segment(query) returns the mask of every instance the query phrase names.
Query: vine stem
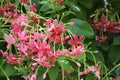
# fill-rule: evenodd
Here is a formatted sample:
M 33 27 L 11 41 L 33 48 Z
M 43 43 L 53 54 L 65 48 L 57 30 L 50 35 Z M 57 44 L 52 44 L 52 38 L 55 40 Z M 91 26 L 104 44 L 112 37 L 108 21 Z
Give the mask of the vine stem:
M 80 70 L 79 65 L 78 67 L 78 80 L 80 80 L 80 74 L 79 76 Z
M 103 80 L 115 69 L 120 66 L 120 63 L 117 65 L 112 69 L 104 76 L 102 80 Z
M 4 70 L 0 67 L 0 69 L 4 74 L 6 76 L 7 80 L 10 80 L 8 76 Z
M 5 40 L 0 40 L 0 42 L 5 42 Z
M 64 80 L 64 70 L 62 66 L 62 80 Z

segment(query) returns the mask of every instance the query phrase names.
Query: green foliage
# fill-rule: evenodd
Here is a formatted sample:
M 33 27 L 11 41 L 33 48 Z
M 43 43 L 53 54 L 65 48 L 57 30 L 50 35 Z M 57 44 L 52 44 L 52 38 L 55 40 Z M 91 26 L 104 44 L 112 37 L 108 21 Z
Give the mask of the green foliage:
M 96 62 L 100 62 L 105 63 L 104 59 L 103 54 L 99 52 L 100 53 L 87 53 L 87 58 L 93 62 L 94 62 L 94 57 L 96 61 Z
M 0 38 L 3 39 L 4 38 L 4 34 L 9 34 L 9 29 L 3 28 L 1 29 L 0 27 Z
M 52 68 L 51 68 L 49 72 L 48 72 L 50 80 L 56 80 L 58 76 L 59 72 L 59 68 L 60 67 L 56 66 Z
M 89 23 L 88 23 L 85 21 L 78 19 L 71 19 L 70 22 L 74 22 L 74 26 L 69 26 L 68 28 L 70 29 L 72 33 L 76 33 L 77 35 L 82 36 L 82 35 L 86 37 L 90 37 L 89 38 L 93 36 L 94 34 L 94 32 L 92 28 Z
M 93 4 L 93 0 L 79 0 L 80 4 L 81 4 L 86 7 L 86 8 L 91 9 Z
M 7 76 L 5 75 L 12 76 L 16 76 L 17 74 L 16 75 L 17 71 L 18 70 L 15 70 L 14 66 L 9 64 L 5 64 L 2 66 L 0 66 L 0 72 L 1 70 L 0 76 Z
M 69 71 L 70 71 L 71 66 L 69 61 L 64 59 L 62 60 L 58 60 L 58 63 L 64 70 Z
M 120 45 L 120 35 L 116 35 L 114 38 L 113 43 L 113 45 Z
M 65 26 L 72 32 L 73 35 L 75 33 L 80 36 L 84 36 L 85 41 L 87 41 L 86 43 L 87 45 L 90 41 L 92 44 L 88 45 L 86 49 L 91 48 L 89 49 L 94 51 L 92 52 L 86 52 L 85 55 L 83 54 L 73 58 L 73 62 L 72 60 L 64 59 L 58 59 L 57 62 L 57 66 L 52 67 L 46 74 L 47 74 L 47 76 L 45 80 L 61 80 L 61 74 L 60 70 L 62 67 L 65 71 L 69 72 L 71 69 L 72 67 L 74 70 L 75 71 L 69 74 L 71 76 L 65 76 L 66 79 L 64 80 L 75 80 L 79 79 L 75 76 L 78 75 L 77 70 L 78 72 L 78 67 L 75 62 L 78 61 L 82 66 L 80 67 L 80 71 L 84 71 L 85 69 L 91 65 L 94 65 L 95 62 L 100 62 L 100 70 L 101 78 L 102 78 L 108 73 L 109 73 L 105 79 L 103 80 L 106 80 L 112 77 L 120 76 L 120 66 L 117 67 L 115 66 L 118 65 L 120 62 L 120 33 L 109 33 L 111 34 L 107 35 L 108 39 L 104 42 L 100 42 L 96 41 L 95 37 L 99 34 L 95 32 L 91 23 L 93 19 L 90 15 L 95 16 L 97 11 L 99 12 L 99 9 L 104 9 L 105 5 L 105 0 L 64 0 L 62 5 L 60 5 L 54 0 L 30 0 L 32 4 L 35 3 L 37 11 L 36 14 L 45 18 L 45 19 L 50 18 L 55 18 L 59 20 L 59 21 L 68 22 L 74 22 L 74 24 L 73 26 L 69 25 Z M 4 61 L 3 63 L 1 62 L 5 59 L 1 56 L 0 56 L 0 80 L 5 80 L 6 78 L 5 74 L 12 80 L 11 77 L 14 79 L 16 76 L 18 77 L 22 76 L 20 74 L 18 75 L 16 70 L 12 65 L 6 64 Z M 9 34 L 9 30 L 11 29 L 10 25 L 8 29 L 7 25 L 6 20 L 2 19 L 3 16 L 0 14 L 0 26 L 1 24 L 0 30 L 0 50 L 7 51 L 6 46 L 7 45 L 4 41 L 4 34 Z M 116 11 L 118 14 L 118 18 L 120 15 L 120 0 L 106 0 L 107 1 L 107 5 L 106 6 L 112 14 L 113 13 Z M 1 3 L 0 10 L 2 5 L 9 3 L 17 4 L 15 8 L 21 10 L 18 10 L 18 13 L 22 13 L 21 5 L 19 5 L 20 3 L 13 0 L 12 2 L 7 2 L 7 0 L 0 0 L 0 5 Z M 45 68 L 40 67 L 38 70 L 37 80 L 43 80 L 42 77 L 46 70 Z M 82 78 L 86 80 L 97 80 L 93 73 L 90 73 L 90 74 L 82 76 L 79 76 Z M 99 19 L 100 16 L 104 14 L 100 14 L 97 18 Z M 20 68 L 22 69 L 20 70 L 24 72 L 24 68 Z M 26 4 L 26 5 L 30 5 L 30 2 Z M 38 23 L 38 27 L 42 22 L 41 20 L 41 23 Z M 114 71 L 117 70 L 116 74 L 115 75 Z M 111 19 L 113 19 L 113 16 L 111 16 Z M 115 20 L 119 22 L 120 20 Z M 2 24 L 5 23 L 4 26 Z M 116 67 L 116 68 L 114 70 L 114 67 Z M 93 52 L 96 51 L 95 53 Z M 113 71 L 110 70 L 112 70 L 113 68 Z M 110 73 L 108 72 L 111 71 Z
M 120 46 L 111 46 L 110 49 L 108 56 L 109 56 L 109 60 L 110 60 L 112 64 L 118 64 L 116 63 L 120 62 Z

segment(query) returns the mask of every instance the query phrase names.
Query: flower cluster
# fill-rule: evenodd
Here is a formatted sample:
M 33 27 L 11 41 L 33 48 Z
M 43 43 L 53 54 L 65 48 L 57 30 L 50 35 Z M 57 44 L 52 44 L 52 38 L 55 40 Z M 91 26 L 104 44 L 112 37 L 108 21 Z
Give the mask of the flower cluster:
M 99 32 L 100 34 L 100 36 L 96 36 L 96 40 L 100 42 L 104 42 L 107 38 L 107 35 L 111 33 L 119 33 L 120 31 L 120 23 L 116 22 L 117 21 L 112 21 L 112 22 L 107 19 L 105 18 L 107 17 L 101 17 L 98 21 L 94 20 L 92 24 L 94 28 L 95 32 Z
M 35 4 L 28 6 L 30 10 L 29 9 L 29 14 L 20 13 L 15 10 L 14 9 L 14 5 L 12 4 L 6 4 L 0 8 L 0 12 L 5 18 L 9 18 L 8 23 L 11 24 L 10 33 L 9 35 L 7 34 L 4 35 L 4 38 L 7 43 L 7 48 L 8 50 L 12 48 L 10 47 L 13 46 L 15 47 L 15 52 L 10 52 L 10 55 L 7 51 L 3 52 L 1 49 L 0 53 L 5 57 L 5 61 L 10 64 L 25 64 L 26 61 L 31 60 L 31 64 L 30 67 L 33 72 L 36 70 L 36 66 L 49 67 L 55 66 L 55 63 L 59 57 L 66 55 L 70 57 L 71 58 L 73 58 L 85 52 L 84 47 L 83 43 L 82 45 L 83 36 L 79 37 L 78 38 L 77 34 L 71 35 L 74 37 L 69 37 L 71 36 L 67 35 L 68 33 L 66 24 L 62 22 L 60 22 L 56 19 L 52 20 L 53 19 L 48 19 L 42 24 L 44 25 L 40 25 L 40 18 L 42 18 L 37 16 L 33 13 L 36 11 Z M 37 79 L 36 78 L 33 74 L 31 78 L 28 79 L 33 80 Z M 26 3 L 30 0 L 20 0 L 24 3 Z M 66 45 L 69 45 L 69 47 L 64 46 Z M 57 49 L 56 46 L 59 45 L 59 46 Z M 72 24 L 74 24 L 73 21 Z M 71 24 L 70 22 L 69 26 Z M 36 79 L 33 79 L 34 78 Z
M 0 54 L 4 56 L 2 57 L 5 57 L 5 61 L 9 64 L 18 65 L 26 65 L 26 62 L 30 63 L 28 67 L 31 71 L 30 75 L 28 71 L 28 77 L 24 76 L 24 78 L 27 80 L 36 80 L 37 76 L 37 73 L 36 73 L 39 67 L 48 68 L 50 68 L 56 65 L 55 63 L 63 58 L 66 59 L 71 59 L 71 60 L 78 56 L 82 54 L 86 51 L 82 42 L 84 37 L 85 36 L 80 36 L 80 38 L 77 34 L 73 34 L 68 30 L 67 25 L 74 25 L 74 22 L 72 22 L 65 24 L 64 22 L 60 22 L 56 19 L 42 19 L 44 18 L 40 16 L 35 13 L 36 11 L 36 5 L 34 4 L 28 5 L 24 4 L 29 2 L 29 0 L 20 0 L 22 6 L 26 7 L 26 13 L 24 13 L 18 10 L 15 10 L 15 5 L 13 4 L 5 4 L 5 5 L 0 7 L 0 14 L 5 18 L 4 22 L 7 18 L 8 20 L 6 23 L 11 25 L 10 30 L 10 34 L 4 34 L 4 40 L 5 40 L 7 44 L 6 49 L 8 50 L 4 51 L 0 50 Z M 97 67 L 97 72 L 95 67 L 93 68 L 90 67 L 89 73 L 91 69 L 93 71 L 96 73 L 100 71 L 98 69 Z M 56 0 L 56 3 L 57 1 L 59 5 L 62 5 L 63 1 L 64 0 Z M 46 77 L 46 73 L 47 73 L 46 71 L 43 75 L 43 79 L 47 78 Z M 81 66 L 79 62 L 75 62 L 79 68 Z M 68 74 L 74 71 L 73 69 L 72 71 L 68 73 Z M 95 75 L 98 77 L 99 73 L 98 75 Z M 31 74 L 31 78 L 30 76 Z

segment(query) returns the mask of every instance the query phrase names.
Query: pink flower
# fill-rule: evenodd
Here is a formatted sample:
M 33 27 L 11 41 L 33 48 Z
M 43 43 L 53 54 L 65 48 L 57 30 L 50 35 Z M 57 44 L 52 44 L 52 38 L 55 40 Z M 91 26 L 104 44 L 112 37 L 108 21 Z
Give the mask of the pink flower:
M 29 18 L 33 21 L 31 22 L 39 23 L 40 22 L 40 18 L 33 16 L 32 16 Z
M 44 25 L 48 27 L 50 27 L 52 22 L 51 18 L 50 20 L 49 18 L 45 23 L 44 21 Z
M 36 4 L 33 4 L 29 6 L 29 7 L 32 12 L 36 12 Z
M 73 26 L 74 24 L 74 22 L 70 22 L 70 25 Z
M 35 43 L 37 50 L 38 48 L 38 55 L 41 54 L 39 55 L 43 54 L 47 56 L 50 51 L 52 50 L 50 45 L 49 44 L 48 45 L 46 41 L 42 42 L 37 41 L 36 45 Z
M 11 55 L 6 56 L 6 62 L 10 64 L 23 64 L 23 60 L 22 59 L 18 59 L 18 56 L 14 54 L 9 54 Z
M 7 43 L 8 43 L 7 48 L 9 49 L 11 44 L 15 44 L 16 40 L 13 36 L 14 35 L 9 35 L 5 34 L 4 38 Z
M 23 42 L 27 42 L 29 37 L 29 36 L 26 31 L 21 31 L 23 32 L 18 32 L 18 41 L 19 39 L 21 43 L 21 40 Z
M 82 45 L 78 46 L 76 47 L 78 48 L 72 47 L 72 52 L 70 52 L 71 57 L 74 58 L 75 56 L 83 54 L 85 52 L 84 47 L 85 46 Z
M 4 52 L 1 50 L 0 49 L 0 54 L 2 54 L 2 56 L 7 57 L 8 56 L 8 52 Z
M 21 26 L 23 26 L 27 24 L 28 24 L 28 16 L 24 15 L 26 14 L 20 14 L 22 15 L 18 16 L 17 21 Z
M 101 36 L 96 36 L 96 41 L 103 42 L 105 42 L 107 40 L 107 36 L 99 37 Z
M 40 33 L 38 33 L 34 31 L 32 37 L 34 39 L 39 40 L 45 38 L 46 34 Z
M 22 43 L 20 43 L 16 45 L 17 49 L 25 55 L 22 56 L 27 56 L 28 55 L 27 52 L 28 46 Z
M 63 51 L 62 51 L 58 49 L 55 53 L 56 57 L 63 56 L 61 55 L 69 54 L 69 50 L 67 49 L 66 49 Z
M 42 77 L 44 80 L 46 77 L 46 73 L 44 73 Z
M 37 45 L 35 41 L 33 40 L 31 40 L 28 44 L 28 49 L 30 49 L 32 53 L 34 52 L 38 52 L 38 48 L 36 48 L 36 44 Z
M 7 12 L 6 15 L 9 19 L 10 17 L 10 22 L 14 22 L 14 19 L 17 19 L 19 15 L 17 12 L 18 11 L 15 11 L 11 12 Z
M 52 42 L 56 41 L 54 42 L 58 43 L 63 42 L 61 36 L 62 33 L 66 32 L 66 29 L 65 29 L 60 26 L 56 26 L 56 27 L 52 29 L 49 33 L 50 33 L 49 40 Z M 64 39 L 63 38 L 63 40 L 64 40 Z
M 90 71 L 94 72 L 96 77 L 100 80 L 101 76 L 100 78 L 100 72 L 98 66 L 98 64 L 95 65 L 97 66 L 92 66 L 86 69 L 86 71 L 82 72 L 80 72 L 80 75 L 84 75 L 90 73 Z
M 81 64 L 78 62 L 76 63 L 78 67 L 81 67 Z
M 74 39 L 75 40 L 69 40 L 68 44 L 77 46 L 82 45 L 79 43 L 83 40 L 83 36 L 81 36 L 78 38 L 77 34 L 75 34 L 73 35 Z
M 12 24 L 12 28 L 11 32 L 14 33 L 15 38 L 16 37 L 18 37 L 18 34 L 16 33 L 21 32 L 22 28 L 23 27 L 19 24 L 15 22 L 13 23 Z
M 32 74 L 31 78 L 28 80 L 36 80 L 36 75 L 34 74 Z
M 31 0 L 19 0 L 23 3 L 27 3 Z
M 35 62 L 36 60 L 37 64 L 38 62 L 40 66 L 46 67 L 50 66 L 50 62 L 49 64 L 47 57 L 45 56 L 41 57 L 39 57 L 34 59 Z

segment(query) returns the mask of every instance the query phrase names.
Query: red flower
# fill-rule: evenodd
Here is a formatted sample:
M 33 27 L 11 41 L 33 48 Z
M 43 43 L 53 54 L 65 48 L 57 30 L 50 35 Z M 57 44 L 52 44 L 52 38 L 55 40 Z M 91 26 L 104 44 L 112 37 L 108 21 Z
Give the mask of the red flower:
M 31 0 L 21 0 L 22 3 L 27 3 Z
M 36 4 L 33 4 L 29 6 L 29 7 L 32 12 L 36 12 Z
M 14 54 L 9 54 L 11 55 L 6 56 L 6 62 L 10 64 L 23 64 L 24 61 L 23 60 L 18 58 L 18 56 Z
M 75 34 L 73 35 L 74 39 L 75 40 L 69 40 L 68 44 L 78 46 L 82 44 L 80 43 L 83 39 L 83 36 L 81 36 L 78 38 L 77 34 Z
M 57 3 L 61 6 L 62 5 L 64 0 L 56 0 Z
M 4 38 L 7 43 L 8 43 L 7 47 L 9 50 L 10 46 L 10 45 L 15 44 L 16 41 L 13 35 L 8 35 L 6 33 Z

